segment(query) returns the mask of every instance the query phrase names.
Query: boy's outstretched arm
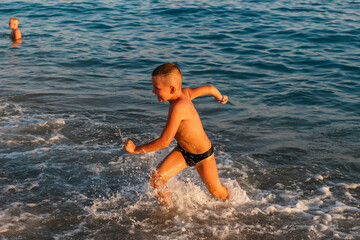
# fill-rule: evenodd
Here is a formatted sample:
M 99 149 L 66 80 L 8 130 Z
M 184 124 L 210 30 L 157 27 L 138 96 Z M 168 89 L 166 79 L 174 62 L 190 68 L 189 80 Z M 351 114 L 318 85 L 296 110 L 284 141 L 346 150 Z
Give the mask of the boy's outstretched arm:
M 182 91 L 184 94 L 188 96 L 191 100 L 200 96 L 207 95 L 212 95 L 218 103 L 224 104 L 228 101 L 228 97 L 226 95 L 222 95 L 219 91 L 218 89 L 211 85 L 204 85 L 206 86 L 202 86 L 194 88 L 183 88 Z
M 177 107 L 173 109 L 170 109 L 167 122 L 164 128 L 160 137 L 146 144 L 141 145 L 137 146 L 130 140 L 124 143 L 124 150 L 125 150 L 130 153 L 134 154 L 138 154 L 156 151 L 164 148 L 168 147 L 171 142 L 175 136 L 176 133 L 182 119 L 183 113 L 180 111 L 184 111 L 180 106 Z

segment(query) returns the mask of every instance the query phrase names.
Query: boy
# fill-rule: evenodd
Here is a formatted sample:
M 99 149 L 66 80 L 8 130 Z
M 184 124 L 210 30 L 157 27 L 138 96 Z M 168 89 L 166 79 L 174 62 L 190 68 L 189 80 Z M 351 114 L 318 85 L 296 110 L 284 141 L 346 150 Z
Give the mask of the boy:
M 9 28 L 12 29 L 13 29 L 10 35 L 10 36 L 12 39 L 13 40 L 18 40 L 22 38 L 20 30 L 18 28 L 19 23 L 19 19 L 15 17 L 11 18 L 10 17 L 9 24 Z
M 214 196 L 221 199 L 227 199 L 229 195 L 227 188 L 220 183 L 212 145 L 205 132 L 198 114 L 191 100 L 197 97 L 208 94 L 212 95 L 219 103 L 224 104 L 228 101 L 228 97 L 221 94 L 216 88 L 210 85 L 193 88 L 186 88 L 182 89 L 182 75 L 179 69 L 175 64 L 170 63 L 166 63 L 153 70 L 152 77 L 153 92 L 157 97 L 159 102 L 163 102 L 168 101 L 170 104 L 167 122 L 160 137 L 146 144 L 135 146 L 133 142 L 129 139 L 124 145 L 124 149 L 130 153 L 135 154 L 145 153 L 159 150 L 168 147 L 174 137 L 178 144 L 172 151 L 157 167 L 150 177 L 150 183 L 156 191 L 156 196 L 161 204 L 171 206 L 172 204 L 171 196 L 165 184 L 172 177 L 189 166 L 194 166 L 208 190 Z

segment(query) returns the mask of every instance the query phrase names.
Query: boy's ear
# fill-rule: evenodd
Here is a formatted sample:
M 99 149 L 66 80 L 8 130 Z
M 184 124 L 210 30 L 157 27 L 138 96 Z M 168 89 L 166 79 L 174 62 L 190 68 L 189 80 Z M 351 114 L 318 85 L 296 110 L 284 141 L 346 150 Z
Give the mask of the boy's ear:
M 170 93 L 173 94 L 177 91 L 176 90 L 175 86 L 170 86 Z

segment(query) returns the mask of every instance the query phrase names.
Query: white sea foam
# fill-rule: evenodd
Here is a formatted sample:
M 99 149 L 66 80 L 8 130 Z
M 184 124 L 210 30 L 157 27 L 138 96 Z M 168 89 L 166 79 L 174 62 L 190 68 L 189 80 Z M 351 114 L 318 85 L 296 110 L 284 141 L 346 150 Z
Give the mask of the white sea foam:
M 92 205 L 84 207 L 84 210 L 93 218 L 107 219 L 118 218 L 122 218 L 122 211 L 116 211 L 112 209 L 116 209 L 119 205 L 119 201 L 121 201 L 122 197 L 118 192 L 116 195 L 112 196 L 109 198 L 102 197 L 102 198 L 95 199 L 92 204 Z
M 345 239 L 357 239 L 353 236 L 359 236 L 359 229 L 355 228 L 354 232 L 350 234 L 341 232 L 337 230 L 338 228 L 337 221 L 351 220 L 351 215 L 354 213 L 359 213 L 360 211 L 359 207 L 350 206 L 344 203 L 345 202 L 336 201 L 337 197 L 334 194 L 329 186 L 322 186 L 317 190 L 317 194 L 311 197 L 304 198 L 302 193 L 300 194 L 294 194 L 290 191 L 285 191 L 280 194 L 287 204 L 272 203 L 271 198 L 268 202 L 264 201 L 257 201 L 251 200 L 249 208 L 250 212 L 249 216 L 267 215 L 280 214 L 298 215 L 298 214 L 307 219 L 312 219 L 313 224 L 309 227 L 309 231 L 319 238 L 332 232 L 334 236 L 340 236 Z M 357 188 L 357 185 L 351 184 L 350 185 L 342 184 L 341 185 L 344 189 L 348 189 L 348 186 Z M 262 195 L 265 193 L 256 193 Z
M 322 181 L 328 177 L 326 176 L 325 176 L 318 174 L 319 175 L 314 175 L 306 179 L 305 181 L 308 182 L 313 179 L 317 181 Z
M 228 179 L 227 180 L 221 179 L 225 187 L 226 186 L 228 188 L 229 192 L 229 203 L 234 206 L 239 206 L 243 204 L 248 203 L 250 200 L 245 190 L 244 191 L 236 180 Z
M 177 215 L 174 219 L 176 226 L 172 230 L 174 235 L 164 236 L 160 239 L 170 239 L 173 237 L 178 237 L 181 232 L 185 239 L 190 237 L 196 226 L 196 221 L 208 221 L 211 219 L 225 219 L 229 221 L 241 215 L 258 218 L 263 215 L 270 215 L 279 214 L 299 217 L 314 222 L 309 227 L 308 231 L 317 236 L 324 236 L 330 232 L 343 236 L 352 236 L 335 231 L 337 228 L 336 219 L 348 219 L 340 213 L 349 212 L 357 212 L 356 208 L 338 203 L 334 205 L 332 203 L 336 198 L 330 186 L 322 185 L 316 190 L 312 196 L 304 197 L 305 192 L 297 190 L 289 190 L 281 183 L 275 184 L 275 189 L 266 191 L 250 188 L 248 193 L 240 187 L 239 181 L 228 179 L 221 179 L 221 181 L 230 191 L 230 199 L 227 201 L 221 201 L 217 200 L 210 195 L 197 175 L 190 170 L 189 177 L 176 176 L 167 183 L 169 189 L 172 194 Z M 214 238 L 219 239 L 226 238 L 242 231 L 250 230 L 264 233 L 270 230 L 265 227 L 258 225 L 244 225 L 236 223 L 237 224 L 231 224 L 226 227 L 217 226 L 211 227 L 205 231 L 212 234 Z M 224 163 L 223 157 L 227 158 L 226 164 L 218 164 L 219 172 L 229 169 L 232 164 L 231 158 L 225 154 L 218 154 L 218 159 Z M 147 203 L 156 209 L 157 201 L 152 202 L 147 199 L 142 199 L 131 208 L 138 211 Z M 318 174 L 310 178 L 320 182 L 326 181 L 327 176 Z M 295 232 L 296 228 L 284 226 L 282 229 L 277 230 L 277 234 L 281 234 L 291 230 Z M 342 186 L 344 189 L 355 188 L 359 186 L 352 184 Z M 238 175 L 244 180 L 247 179 L 247 173 Z M 136 222 L 146 228 L 150 228 L 151 225 Z M 280 196 L 284 201 L 280 204 L 277 199 Z M 247 168 L 243 168 L 239 171 L 251 171 Z M 121 163 L 116 162 L 111 162 L 113 166 Z M 151 193 L 149 189 L 150 196 L 154 197 Z M 186 176 L 187 173 L 182 173 Z
M 44 218 L 48 218 L 50 216 L 47 214 L 38 214 L 38 215 L 27 212 L 22 211 L 21 208 L 23 207 L 23 203 L 22 203 L 16 202 L 18 203 L 13 203 L 11 207 L 4 210 L 0 210 L 0 233 L 16 232 L 25 230 L 27 226 L 28 223 L 38 222 L 40 223 Z M 17 211 L 21 212 L 18 214 L 13 214 L 17 212 Z
M 335 237 L 347 239 L 356 239 L 360 231 L 359 227 L 353 227 L 347 232 L 342 232 L 341 225 L 343 221 L 352 222 L 355 214 L 359 214 L 357 192 L 360 184 L 328 183 L 329 173 L 312 174 L 303 182 L 289 184 L 285 182 L 277 183 L 265 190 L 258 189 L 255 184 L 250 182 L 254 172 L 252 166 L 261 167 L 261 162 L 244 154 L 240 159 L 251 163 L 242 163 L 226 152 L 216 151 L 220 180 L 230 191 L 230 200 L 222 201 L 212 197 L 192 167 L 168 181 L 168 187 L 174 198 L 175 212 L 160 206 L 148 184 L 148 174 L 169 151 L 165 150 L 159 152 L 140 155 L 121 154 L 120 156 L 89 163 L 83 167 L 89 172 L 90 181 L 100 180 L 104 185 L 100 193 L 90 197 L 83 193 L 66 200 L 65 204 L 80 202 L 85 214 L 77 216 L 84 220 L 69 230 L 54 236 L 54 238 L 70 238 L 75 235 L 87 231 L 86 226 L 93 223 L 106 221 L 128 227 L 128 234 L 136 235 L 140 228 L 143 233 L 150 232 L 159 239 L 191 239 L 196 234 L 210 236 L 214 239 L 229 239 L 243 232 L 270 233 L 280 236 L 289 231 L 295 231 L 302 227 L 318 238 L 331 234 Z M 26 156 L 36 158 L 59 150 L 76 149 L 77 154 L 91 154 L 94 148 L 98 154 L 106 154 L 118 151 L 113 145 L 102 147 L 90 138 L 87 143 L 73 146 L 61 145 L 66 138 L 61 131 L 70 121 L 62 116 L 42 115 L 27 119 L 21 116 L 8 115 L 2 118 L 7 122 L 1 128 L 1 142 L 8 144 L 31 144 L 32 148 L 28 151 L 20 152 L 15 151 L 1 153 L 0 157 L 15 159 Z M 42 207 L 40 203 L 31 201 L 26 203 L 16 202 L 9 207 L 19 213 L 12 221 L 10 212 L 0 211 L 0 234 L 15 230 L 27 229 L 25 224 L 45 216 L 27 213 Z M 28 179 L 27 183 L 12 183 L 4 186 L 1 193 L 9 195 L 22 194 L 37 188 L 45 175 L 41 174 L 35 179 Z M 274 217 L 294 218 L 307 221 L 302 226 L 296 225 L 296 221 L 291 221 L 294 226 L 286 224 L 276 230 L 277 225 L 266 226 L 261 220 Z M 111 170 L 118 171 L 119 176 L 127 175 L 125 182 L 121 182 L 117 193 L 107 185 L 106 179 Z M 60 169 L 66 165 L 62 163 L 58 165 L 50 161 L 31 165 L 28 170 L 49 170 L 49 168 Z M 170 233 L 157 235 L 152 231 L 159 222 Z M 301 184 L 307 184 L 314 189 L 309 193 Z M 203 222 L 212 222 L 205 228 Z M 100 124 L 91 124 L 90 128 L 94 126 L 104 126 Z M 60 183 L 67 189 L 67 183 Z M 10 138 L 5 138 L 7 134 L 12 134 Z M 161 218 L 169 218 L 162 222 Z
M 3 188 L 2 192 L 5 193 L 11 194 L 12 193 L 16 193 L 20 192 L 29 191 L 35 188 L 39 187 L 39 182 L 37 181 L 33 181 L 31 182 L 19 183 L 15 184 L 5 185 Z
M 350 184 L 346 184 L 342 183 L 337 185 L 342 186 L 346 188 L 347 189 L 353 189 L 360 188 L 360 184 L 356 183 Z
M 94 164 L 90 164 L 86 166 L 86 169 L 89 171 L 98 175 L 102 172 L 108 169 L 106 168 L 108 167 L 106 167 L 100 163 L 96 163 Z
M 176 214 L 169 224 L 175 224 L 169 231 L 168 237 L 160 236 L 157 239 L 179 239 L 178 233 L 182 233 L 186 240 L 194 234 L 194 224 L 197 225 L 196 221 L 207 221 L 210 219 L 234 219 L 238 213 L 237 207 L 243 206 L 250 201 L 245 191 L 241 189 L 237 181 L 229 179 L 220 179 L 230 191 L 230 199 L 225 201 L 218 200 L 211 196 L 202 184 L 189 178 L 185 179 L 175 177 L 168 182 L 168 186 L 173 198 Z M 134 222 L 128 233 L 131 234 L 136 234 L 136 229 L 140 227 L 144 233 L 151 230 L 156 219 L 149 212 L 163 217 L 169 214 L 168 210 L 159 205 L 153 194 L 153 192 L 146 181 L 142 188 L 138 186 L 127 186 L 125 192 L 137 190 L 140 194 L 138 200 L 132 203 L 127 197 L 117 193 L 116 195 L 108 197 L 100 197 L 93 201 L 92 206 L 87 206 L 83 209 L 88 213 L 87 219 L 99 219 L 117 221 L 119 222 L 129 220 Z M 214 226 L 205 231 L 213 234 L 214 238 L 221 239 L 225 239 L 230 233 L 239 232 L 240 227 L 238 226 Z
M 63 128 L 66 124 L 65 119 L 61 118 L 57 118 L 52 115 L 28 115 L 19 110 L 17 110 L 13 113 L 17 115 L 12 116 L 0 117 L 2 121 L 2 126 L 0 126 L 0 136 L 5 136 L 0 138 L 0 142 L 10 146 L 23 145 L 38 145 L 51 144 L 58 143 L 67 138 L 59 133 Z M 15 109 L 21 109 L 20 107 Z
M 22 114 L 24 112 L 24 108 L 19 105 L 20 104 L 8 103 L 3 103 L 1 104 L 0 105 L 0 116 L 6 116 L 18 114 Z M 7 101 L 3 99 L 2 99 L 0 102 Z
M 56 134 L 52 136 L 48 139 L 49 144 L 50 143 L 52 143 L 61 141 L 62 139 L 66 139 L 66 137 L 61 134 Z

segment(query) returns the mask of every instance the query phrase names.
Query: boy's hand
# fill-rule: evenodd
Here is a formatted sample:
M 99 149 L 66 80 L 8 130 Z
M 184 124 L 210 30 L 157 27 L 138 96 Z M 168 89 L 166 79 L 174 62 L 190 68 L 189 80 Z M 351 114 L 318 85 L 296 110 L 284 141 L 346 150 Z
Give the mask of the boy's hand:
M 124 143 L 124 150 L 125 150 L 130 153 L 134 153 L 136 147 L 134 143 L 130 140 L 128 140 L 128 141 Z
M 222 99 L 217 99 L 215 100 L 221 104 L 223 104 L 227 103 L 228 99 L 228 96 L 226 95 L 222 95 Z

